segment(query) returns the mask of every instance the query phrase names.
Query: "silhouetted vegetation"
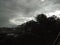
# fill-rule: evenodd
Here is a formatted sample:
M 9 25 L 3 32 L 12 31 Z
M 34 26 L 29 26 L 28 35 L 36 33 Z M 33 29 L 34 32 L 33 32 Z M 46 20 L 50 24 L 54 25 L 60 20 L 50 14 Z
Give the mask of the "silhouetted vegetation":
M 35 44 L 46 45 L 52 45 L 52 44 L 55 39 L 57 35 L 60 31 L 60 19 L 54 15 L 50 17 L 48 17 L 44 14 L 39 14 L 39 16 L 38 14 L 36 18 L 35 16 L 36 20 L 37 21 L 32 20 L 25 23 L 21 25 L 16 26 L 18 27 L 12 28 L 2 28 L 4 27 L 0 28 L 0 44 L 13 45 L 20 45 L 22 43 L 26 43 L 33 44 L 31 43 Z

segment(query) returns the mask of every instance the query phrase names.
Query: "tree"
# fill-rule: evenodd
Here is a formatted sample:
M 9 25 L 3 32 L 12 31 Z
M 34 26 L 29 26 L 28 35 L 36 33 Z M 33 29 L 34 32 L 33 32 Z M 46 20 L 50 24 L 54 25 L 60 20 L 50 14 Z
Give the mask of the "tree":
M 40 23 L 45 23 L 47 20 L 47 16 L 44 14 L 39 14 L 36 18 L 37 22 Z

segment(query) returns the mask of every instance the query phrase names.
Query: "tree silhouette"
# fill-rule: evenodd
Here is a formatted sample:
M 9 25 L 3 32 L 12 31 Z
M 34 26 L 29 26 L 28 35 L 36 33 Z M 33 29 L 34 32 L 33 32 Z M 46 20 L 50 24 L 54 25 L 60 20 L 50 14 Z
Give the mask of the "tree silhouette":
M 60 19 L 54 15 L 50 17 L 48 17 L 45 14 L 38 14 L 36 18 L 36 21 L 33 20 L 31 20 L 23 24 L 19 25 L 17 27 L 14 28 L 0 28 L 1 31 L 0 31 L 0 36 L 1 36 L 0 38 L 1 38 L 0 42 L 2 42 L 2 43 L 7 43 L 8 42 L 8 43 L 12 43 L 13 41 L 14 45 L 17 45 L 19 43 L 20 44 L 20 42 L 26 42 L 26 43 L 29 42 L 29 43 L 34 43 L 35 44 L 35 43 L 39 43 L 40 45 L 43 45 L 46 44 L 46 45 L 49 45 L 50 44 L 51 45 L 53 41 L 53 42 L 57 35 L 60 32 Z M 11 35 L 10 36 L 7 36 L 9 33 L 14 34 L 13 36 Z M 5 41 L 5 42 L 2 42 L 2 41 Z M 10 29 L 11 31 L 9 31 Z M 10 44 L 13 45 L 13 44 Z M 9 32 L 7 33 L 7 32 Z M 1 40 L 3 40 L 1 41 Z M 6 31 L 5 30 L 6 30 Z M 5 31 L 5 32 L 4 32 Z M 9 41 L 10 40 L 10 41 Z M 15 44 L 16 43 L 16 44 Z
M 45 23 L 47 19 L 47 16 L 44 14 L 39 14 L 36 18 L 37 22 L 40 23 Z

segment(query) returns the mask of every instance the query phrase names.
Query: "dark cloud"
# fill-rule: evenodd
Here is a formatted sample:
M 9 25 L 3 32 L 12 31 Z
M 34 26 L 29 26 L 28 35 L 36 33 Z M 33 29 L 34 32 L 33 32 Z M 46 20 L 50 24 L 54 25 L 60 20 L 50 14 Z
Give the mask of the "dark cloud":
M 8 26 L 17 25 L 17 23 L 18 21 L 18 25 L 19 24 L 23 22 L 26 21 L 33 19 L 33 15 L 34 16 L 39 13 L 43 13 L 41 12 L 45 13 L 52 12 L 58 10 L 60 10 L 60 5 L 59 7 L 60 3 L 60 0 L 47 0 L 43 1 L 39 0 L 0 0 L 0 27 L 3 26 Z M 26 17 L 27 19 L 25 21 L 25 19 Z M 22 19 L 23 17 L 24 19 Z M 12 19 L 12 23 L 11 21 Z M 21 17 L 22 17 L 22 18 L 21 19 Z M 25 18 L 24 18 L 24 17 L 25 17 Z M 16 20 L 17 20 L 17 21 L 16 21 Z

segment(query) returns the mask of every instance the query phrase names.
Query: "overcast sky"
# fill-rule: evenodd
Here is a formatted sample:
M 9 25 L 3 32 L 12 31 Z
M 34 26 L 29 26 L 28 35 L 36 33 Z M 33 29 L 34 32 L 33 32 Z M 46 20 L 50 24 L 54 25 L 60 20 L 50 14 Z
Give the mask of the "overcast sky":
M 10 26 L 19 25 L 27 21 L 34 19 L 35 16 L 40 13 L 46 13 L 46 14 L 50 14 L 46 16 L 51 16 L 51 14 L 56 14 L 58 17 L 60 13 L 60 0 L 0 0 L 0 27 L 7 27 L 7 26 L 10 27 Z M 58 14 L 58 15 L 57 14 Z

